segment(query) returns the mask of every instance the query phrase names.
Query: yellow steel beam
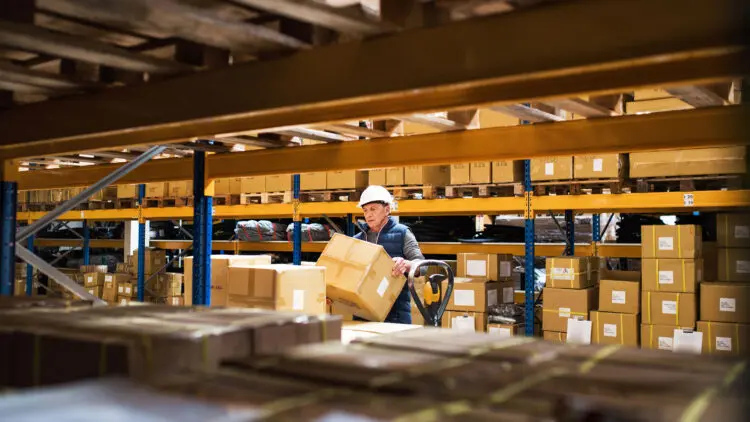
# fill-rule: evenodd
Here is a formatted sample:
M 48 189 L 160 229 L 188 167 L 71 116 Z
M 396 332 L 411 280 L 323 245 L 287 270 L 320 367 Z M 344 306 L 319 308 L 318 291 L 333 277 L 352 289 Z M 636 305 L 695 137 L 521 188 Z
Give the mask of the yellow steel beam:
M 344 169 L 378 168 L 420 164 L 440 164 L 458 162 L 521 159 L 540 156 L 643 151 L 666 149 L 750 144 L 746 128 L 750 115 L 750 105 L 730 106 L 660 113 L 651 115 L 627 116 L 546 124 L 493 128 L 321 145 L 216 155 L 207 156 L 208 178 L 237 177 L 281 173 L 322 171 Z M 63 169 L 23 172 L 19 176 L 19 190 L 91 185 L 116 169 L 119 165 L 100 165 L 74 169 Z M 185 180 L 192 178 L 192 159 L 165 159 L 146 163 L 121 179 L 121 183 L 141 183 L 155 181 Z
M 750 11 L 750 3 L 733 0 L 681 0 L 679 20 L 674 18 L 674 4 L 649 0 L 591 0 L 560 2 L 523 12 L 503 14 L 306 51 L 278 59 L 244 64 L 160 82 L 34 104 L 5 111 L 0 117 L 0 156 L 13 157 L 40 156 L 137 144 L 170 142 L 189 138 L 279 127 L 442 110 L 489 103 L 508 103 L 547 98 L 563 98 L 590 92 L 605 93 L 652 85 L 704 83 L 741 76 L 749 70 L 745 51 L 732 50 L 748 46 L 744 18 Z M 637 28 L 611 24 L 613 17 L 623 21 L 638 22 Z M 544 45 L 544 48 L 527 48 L 531 45 Z M 574 42 L 566 34 L 576 34 Z
M 84 242 L 80 239 L 62 239 L 40 238 L 36 238 L 33 244 L 37 247 L 82 247 Z M 89 243 L 90 248 L 103 248 L 122 249 L 124 244 L 123 239 L 91 239 Z

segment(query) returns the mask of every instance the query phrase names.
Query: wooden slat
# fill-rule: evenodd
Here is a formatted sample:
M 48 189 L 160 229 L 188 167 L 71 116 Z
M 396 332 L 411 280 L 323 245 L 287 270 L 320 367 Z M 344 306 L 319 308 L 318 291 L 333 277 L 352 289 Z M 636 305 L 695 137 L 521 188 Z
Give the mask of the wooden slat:
M 595 117 L 601 117 L 614 116 L 619 114 L 612 110 L 597 104 L 578 98 L 571 98 L 569 99 L 551 100 L 545 101 L 546 103 L 562 109 L 588 118 Z
M 688 104 L 694 107 L 723 106 L 727 104 L 726 99 L 722 97 L 708 87 L 704 86 L 683 86 L 665 89 L 668 93 L 678 98 Z
M 493 110 L 502 113 L 524 120 L 532 122 L 540 122 L 561 121 L 565 120 L 564 118 L 544 111 L 520 104 L 514 104 L 510 105 L 489 107 Z
M 290 128 L 286 129 L 273 131 L 274 133 L 291 136 L 300 137 L 305 139 L 316 140 L 324 142 L 339 142 L 355 140 L 355 138 L 325 131 L 307 128 Z
M 38 71 L 15 65 L 5 62 L 0 62 L 0 78 L 5 81 L 15 82 L 19 83 L 53 90 L 68 91 L 95 87 L 95 84 L 85 83 L 45 72 Z

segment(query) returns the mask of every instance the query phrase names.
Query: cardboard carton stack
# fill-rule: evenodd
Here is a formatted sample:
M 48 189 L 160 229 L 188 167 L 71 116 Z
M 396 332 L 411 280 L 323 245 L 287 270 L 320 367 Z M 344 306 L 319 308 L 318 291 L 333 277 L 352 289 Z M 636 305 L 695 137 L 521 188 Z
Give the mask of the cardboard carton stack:
M 573 179 L 573 156 L 551 156 L 549 157 L 544 157 L 531 159 L 531 176 L 532 180 L 544 181 L 561 180 L 569 180 Z
M 160 273 L 163 271 L 163 267 L 167 264 L 166 253 L 163 249 L 148 248 L 144 250 L 144 275 L 148 278 L 154 274 Z M 137 276 L 138 264 L 138 248 L 133 252 L 132 259 L 132 266 L 130 266 L 131 275 Z
M 131 281 L 132 277 L 130 274 L 124 273 L 114 273 L 110 274 L 105 274 L 102 289 L 102 294 L 101 298 L 111 304 L 118 303 L 118 298 L 119 286 L 123 284 Z
M 227 306 L 229 267 L 233 265 L 270 265 L 272 261 L 271 255 L 213 255 L 211 258 L 211 306 Z M 183 279 L 184 289 L 184 296 L 183 300 L 185 305 L 192 305 L 194 279 L 193 281 L 193 257 L 186 257 L 184 261 L 184 275 Z
M 167 272 L 158 275 L 147 282 L 147 295 L 151 291 L 158 299 L 157 303 L 165 303 L 174 306 L 180 306 L 184 305 L 183 287 L 184 275 L 179 273 L 174 273 Z
M 247 307 L 287 311 L 296 311 L 311 314 L 326 314 L 326 291 L 325 268 L 317 266 L 271 265 L 250 265 L 235 264 L 228 267 L 228 290 L 227 307 Z
M 601 269 L 600 274 L 599 297 L 599 310 L 590 312 L 590 319 L 592 323 L 592 343 L 601 344 L 615 344 L 629 346 L 639 346 L 640 316 L 641 274 L 637 271 L 616 271 Z
M 564 335 L 567 331 L 568 319 L 588 320 L 590 311 L 596 309 L 599 297 L 599 289 L 598 285 L 600 260 L 596 257 L 555 257 L 546 259 L 546 270 L 547 278 L 543 294 L 543 310 L 542 325 L 545 339 L 558 339 L 564 342 Z
M 573 173 L 575 179 L 616 179 L 624 177 L 624 168 L 625 170 L 624 160 L 625 154 L 613 153 L 611 154 L 581 155 L 573 157 L 574 166 Z
M 642 244 L 642 310 L 641 342 L 643 348 L 673 350 L 675 330 L 694 330 L 697 319 L 697 300 L 698 286 L 702 279 L 702 234 L 700 226 L 690 225 L 642 226 L 641 236 Z
M 450 166 L 450 185 L 476 184 L 485 184 L 492 183 L 492 162 L 474 162 L 468 163 L 454 164 Z
M 83 284 L 87 291 L 91 294 L 99 298 L 102 298 L 104 284 L 106 273 L 98 272 L 92 272 L 90 273 L 85 273 L 83 276 Z
M 702 333 L 702 353 L 709 354 L 747 356 L 750 345 L 750 284 L 747 280 L 750 275 L 750 214 L 718 214 L 717 222 L 718 279 L 706 277 L 706 281 L 700 284 L 700 319 L 697 324 L 698 331 Z

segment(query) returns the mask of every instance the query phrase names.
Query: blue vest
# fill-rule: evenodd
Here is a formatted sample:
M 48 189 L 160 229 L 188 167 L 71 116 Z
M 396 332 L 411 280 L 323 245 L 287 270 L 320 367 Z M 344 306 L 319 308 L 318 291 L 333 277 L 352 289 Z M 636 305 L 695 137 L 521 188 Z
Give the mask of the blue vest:
M 381 230 L 377 240 L 377 244 L 381 245 L 392 258 L 404 257 L 404 251 L 403 249 L 405 236 L 408 229 L 405 225 L 397 223 L 393 217 L 389 217 L 388 221 L 385 226 Z M 407 282 L 404 286 L 392 308 L 385 320 L 387 322 L 407 324 L 411 324 L 411 310 L 410 295 Z M 367 240 L 361 231 L 353 237 L 362 240 Z

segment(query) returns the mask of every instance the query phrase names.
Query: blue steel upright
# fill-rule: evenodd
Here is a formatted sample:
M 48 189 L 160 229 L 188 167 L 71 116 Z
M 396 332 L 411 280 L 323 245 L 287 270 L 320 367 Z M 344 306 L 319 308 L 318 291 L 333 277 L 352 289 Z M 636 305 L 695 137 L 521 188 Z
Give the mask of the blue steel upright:
M 205 195 L 206 183 L 205 151 L 194 151 L 194 177 L 193 181 L 194 195 L 193 257 L 193 304 L 210 306 L 212 235 L 212 196 Z
M 355 224 L 353 218 L 353 214 L 347 214 L 346 219 L 346 232 L 347 236 L 354 236 L 356 233 L 355 228 Z
M 293 265 L 301 265 L 302 251 L 302 243 L 301 222 L 299 212 L 299 206 L 300 202 L 299 198 L 300 194 L 300 174 L 294 174 L 293 177 L 293 251 Z
M 138 301 L 142 302 L 144 301 L 145 287 L 145 251 L 146 229 L 146 225 L 141 213 L 139 213 L 138 238 L 138 249 L 137 256 L 138 260 L 137 275 L 137 294 Z M 140 209 L 142 209 L 144 201 L 146 189 L 145 183 L 138 185 L 138 205 Z
M 90 265 L 90 233 L 89 226 L 87 220 L 83 220 L 83 229 L 82 227 L 83 235 L 83 261 L 84 265 Z
M 530 337 L 534 335 L 535 301 L 535 270 L 534 266 L 535 256 L 535 223 L 532 205 L 531 160 L 524 160 L 524 181 L 525 203 L 525 226 L 524 247 L 525 259 L 524 263 L 525 273 L 525 335 Z
M 15 274 L 15 248 L 16 226 L 17 188 L 17 182 L 11 181 L 2 181 L 0 184 L 1 193 L 0 191 L 0 295 L 4 295 L 8 296 L 13 294 Z
M 601 240 L 600 223 L 600 214 L 596 213 L 592 215 L 592 241 L 596 243 L 600 242 Z
M 568 256 L 575 256 L 575 224 L 574 215 L 572 210 L 565 210 L 566 235 L 567 239 L 567 246 L 566 251 Z
M 27 296 L 32 296 L 33 292 L 33 266 L 30 264 L 26 264 L 26 285 L 25 290 Z M 27 240 L 27 249 L 33 253 L 35 253 L 34 242 L 35 236 L 31 235 Z

